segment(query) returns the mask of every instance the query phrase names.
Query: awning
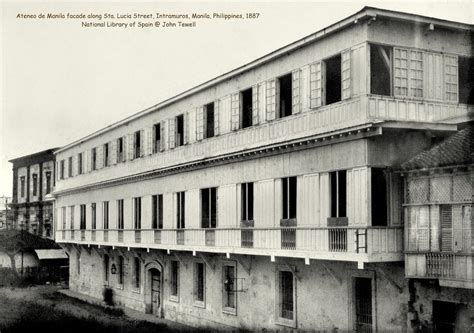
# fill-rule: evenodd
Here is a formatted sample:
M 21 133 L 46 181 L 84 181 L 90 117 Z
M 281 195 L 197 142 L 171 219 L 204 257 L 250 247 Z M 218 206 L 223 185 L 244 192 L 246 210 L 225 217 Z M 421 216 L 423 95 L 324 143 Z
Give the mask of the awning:
M 39 259 L 39 260 L 56 259 L 68 259 L 68 257 L 64 250 L 60 249 L 45 249 L 41 250 L 35 250 L 36 253 Z

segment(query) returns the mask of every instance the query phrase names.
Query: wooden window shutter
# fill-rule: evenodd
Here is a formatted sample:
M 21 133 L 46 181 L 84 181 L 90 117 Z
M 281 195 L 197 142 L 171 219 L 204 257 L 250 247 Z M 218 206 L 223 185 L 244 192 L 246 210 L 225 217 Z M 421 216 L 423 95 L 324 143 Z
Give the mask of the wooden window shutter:
M 234 131 L 239 129 L 240 127 L 240 93 L 236 93 L 231 95 L 231 130 Z
M 444 63 L 445 93 L 445 97 L 447 101 L 458 102 L 458 57 L 456 56 L 444 55 Z
M 101 169 L 102 168 L 104 163 L 103 162 L 103 145 L 96 147 L 96 167 L 97 169 Z
M 266 113 L 266 117 L 267 121 L 275 120 L 276 116 L 276 111 L 277 107 L 276 102 L 276 79 L 271 79 L 273 80 L 268 80 L 266 86 L 266 106 L 267 104 Z
M 109 148 L 110 160 L 110 164 L 113 165 L 117 163 L 117 148 L 116 146 L 117 140 L 113 140 L 109 142 Z
M 153 150 L 153 127 L 149 126 L 150 127 L 145 128 L 146 138 L 146 143 L 147 141 L 146 148 L 146 155 L 151 155 Z
M 189 123 L 189 112 L 184 112 L 183 119 L 183 143 L 184 145 L 188 143 L 189 137 L 188 139 Z
M 420 51 L 410 50 L 409 78 L 409 92 L 410 96 L 419 98 L 423 98 L 423 53 Z
M 408 50 L 400 48 L 394 48 L 394 96 L 408 96 Z
M 321 84 L 322 80 L 321 73 L 321 62 L 317 62 L 310 65 L 310 107 L 313 108 L 320 107 L 322 104 L 322 98 L 321 100 L 322 92 L 322 88 Z
M 86 167 L 87 165 L 87 172 L 91 172 L 92 168 L 92 160 L 91 156 L 92 154 L 91 149 L 88 149 L 86 152 L 87 157 L 86 159 L 87 163 Z
M 301 112 L 301 95 L 300 91 L 301 85 L 300 83 L 301 75 L 300 69 L 298 69 L 292 72 L 292 114 L 296 114 Z
M 140 153 L 139 151 L 140 157 L 143 157 L 145 154 L 145 143 L 147 142 L 146 137 L 145 130 L 143 129 L 141 130 L 140 131 Z
M 218 100 L 217 99 L 214 103 L 214 136 L 218 136 L 219 134 L 219 111 L 220 101 Z
M 175 118 L 170 118 L 168 121 L 168 132 L 169 148 L 171 149 L 175 148 Z
M 452 238 L 453 234 L 452 229 L 453 220 L 452 215 L 452 205 L 440 205 L 440 214 L 441 236 L 441 251 L 448 251 L 448 252 L 453 250 L 453 243 Z
M 133 160 L 134 158 L 134 133 L 129 133 L 127 139 L 127 145 L 128 149 L 127 150 L 128 156 L 128 160 Z
M 204 128 L 204 106 L 202 106 L 197 108 L 196 127 L 196 138 L 198 141 L 203 140 Z
M 349 98 L 350 98 L 351 92 L 351 66 L 350 68 L 351 63 L 350 50 L 349 50 L 342 52 L 341 57 L 341 94 L 342 100 Z
M 165 121 L 161 121 L 160 124 L 160 151 L 164 151 L 166 146 L 166 138 L 165 134 L 166 128 L 166 123 Z
M 310 80 L 309 82 L 310 74 L 310 66 L 308 65 L 301 68 L 300 81 L 301 88 L 300 91 L 300 97 L 301 109 L 304 113 L 304 111 L 308 111 L 310 108 Z
M 254 85 L 252 88 L 252 125 L 256 126 L 259 122 L 259 102 L 258 85 Z

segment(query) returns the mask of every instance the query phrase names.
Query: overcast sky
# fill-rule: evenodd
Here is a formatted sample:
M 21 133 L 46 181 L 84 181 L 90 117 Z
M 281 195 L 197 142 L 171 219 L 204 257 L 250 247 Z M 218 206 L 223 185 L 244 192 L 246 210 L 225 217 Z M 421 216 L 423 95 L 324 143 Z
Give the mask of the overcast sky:
M 1 50 L 0 169 L 0 195 L 11 195 L 12 185 L 11 159 L 53 147 L 62 146 L 212 78 L 349 16 L 367 5 L 473 24 L 474 6 L 470 0 L 454 1 L 404 1 L 390 2 L 360 1 L 328 2 L 314 1 L 292 2 L 196 2 L 108 2 L 96 3 L 91 1 L 54 3 L 50 2 L 1 2 Z M 102 14 L 107 14 L 220 12 L 229 13 L 261 13 L 256 20 L 214 20 L 198 21 L 196 28 L 137 29 L 111 28 L 81 28 L 80 20 L 42 19 L 19 19 L 18 14 L 62 13 L 81 14 Z

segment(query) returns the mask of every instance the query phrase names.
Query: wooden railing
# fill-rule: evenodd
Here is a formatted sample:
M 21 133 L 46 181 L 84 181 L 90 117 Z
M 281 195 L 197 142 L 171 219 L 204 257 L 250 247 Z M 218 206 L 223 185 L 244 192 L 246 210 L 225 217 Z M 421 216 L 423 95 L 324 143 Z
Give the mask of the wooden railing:
M 213 249 L 243 249 L 276 250 L 319 252 L 364 253 L 377 254 L 402 253 L 403 247 L 403 231 L 401 227 L 372 227 L 366 228 L 344 227 L 331 227 L 321 228 L 299 227 L 251 228 L 244 228 L 189 229 L 166 229 L 158 230 L 154 229 L 138 230 L 131 229 L 123 230 L 76 230 L 56 231 L 56 241 L 60 243 L 65 242 L 120 246 L 165 248 L 170 247 L 194 248 L 209 251 Z M 80 232 L 81 237 L 74 237 L 76 232 Z

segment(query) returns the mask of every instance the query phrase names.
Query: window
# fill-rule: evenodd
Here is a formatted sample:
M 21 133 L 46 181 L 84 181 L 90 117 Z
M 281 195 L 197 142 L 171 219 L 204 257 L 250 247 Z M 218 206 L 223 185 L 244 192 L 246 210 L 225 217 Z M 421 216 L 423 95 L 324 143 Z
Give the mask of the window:
M 218 189 L 214 188 L 201 189 L 201 228 L 216 228 L 217 224 L 217 190 Z
M 86 206 L 85 204 L 81 204 L 80 207 L 80 228 L 81 230 L 85 230 L 86 228 Z
M 291 73 L 278 78 L 277 87 L 278 94 L 277 98 L 279 109 L 278 116 L 281 118 L 288 116 L 292 114 L 292 75 Z
M 73 175 L 73 160 L 72 156 L 68 158 L 68 177 L 72 177 Z
M 249 89 L 242 91 L 240 95 L 242 108 L 241 110 L 242 114 L 241 121 L 242 121 L 241 128 L 246 128 L 252 126 L 253 99 L 252 88 L 249 88 Z
M 136 257 L 134 259 L 134 286 L 136 289 L 140 289 L 141 277 L 141 266 L 140 259 Z
M 194 265 L 194 301 L 199 305 L 204 306 L 205 298 L 205 268 L 204 263 L 200 262 L 196 262 Z
M 392 79 L 392 54 L 391 52 L 392 48 L 378 45 L 370 45 L 370 59 L 371 77 L 370 75 L 371 93 L 374 94 L 388 96 L 392 96 L 392 89 L 391 85 Z
M 140 131 L 136 131 L 134 134 L 134 145 L 133 158 L 139 158 L 141 155 L 141 135 Z
M 107 285 L 109 281 L 109 256 L 105 254 L 104 257 L 104 280 Z
M 51 192 L 51 173 L 52 172 L 48 171 L 45 173 L 46 181 L 46 194 L 52 193 Z
M 175 300 L 177 300 L 179 296 L 179 262 L 175 260 L 171 260 L 171 266 L 170 271 L 171 269 L 170 276 L 170 293 L 171 297 Z
M 181 146 L 184 144 L 184 116 L 182 115 L 180 115 L 176 117 L 176 138 L 175 145 L 176 147 Z
M 253 220 L 254 203 L 253 188 L 253 183 L 243 183 L 245 184 L 241 184 L 241 220 L 244 221 L 249 221 Z
M 291 271 L 281 270 L 278 273 L 278 316 L 281 321 L 283 318 L 283 323 L 291 323 L 287 321 L 295 321 L 295 283 L 293 274 Z
M 37 196 L 38 188 L 38 179 L 37 174 L 33 174 L 32 176 L 33 180 L 33 196 Z
M 388 226 L 388 191 L 387 174 L 385 169 L 379 168 L 371 168 L 371 194 L 372 204 L 371 208 L 372 216 L 372 226 Z
M 119 199 L 118 201 L 117 199 L 117 228 L 120 229 L 124 229 L 124 206 L 123 199 Z
M 282 178 L 282 212 L 283 214 L 282 219 L 286 220 L 287 219 L 295 219 L 297 214 L 297 178 L 295 177 Z
M 323 62 L 325 70 L 325 83 L 324 81 L 325 87 L 325 103 L 323 104 L 327 105 L 341 101 L 341 55 L 339 54 L 335 56 L 328 59 Z
M 474 104 L 474 58 L 462 57 L 458 57 L 458 69 L 459 73 L 458 78 L 459 84 L 458 82 L 459 92 L 459 103 L 468 104 Z
M 96 148 L 92 148 L 91 153 L 92 158 L 91 162 L 91 166 L 92 170 L 96 170 L 97 168 L 97 150 Z
M 77 164 L 78 170 L 78 174 L 83 174 L 83 153 L 79 153 L 78 156 L 78 166 Z
M 110 166 L 109 165 L 109 145 L 107 142 L 103 147 L 103 163 L 104 167 Z
M 74 206 L 70 206 L 70 229 L 73 230 L 74 228 L 74 222 L 75 208 Z
M 65 175 L 65 168 L 64 164 L 65 162 L 66 161 L 62 160 L 60 162 L 60 179 L 64 179 Z
M 223 267 L 223 308 L 225 312 L 230 312 L 236 315 L 236 291 L 237 287 L 236 282 L 237 284 L 236 275 L 236 268 L 235 264 L 224 264 Z
M 154 136 L 153 152 L 156 153 L 160 151 L 161 149 L 161 128 L 160 123 L 158 123 L 153 126 L 153 138 Z
M 96 210 L 96 203 L 91 203 L 91 219 L 92 229 L 96 229 L 96 215 L 97 217 Z
M 103 204 L 103 227 L 104 229 L 108 229 L 109 227 L 109 203 L 108 201 L 104 201 Z
M 123 285 L 124 279 L 124 258 L 123 256 L 119 256 L 118 259 L 118 283 L 119 285 Z
M 65 230 L 66 228 L 66 207 L 62 207 L 61 210 L 62 227 L 62 230 Z
M 80 252 L 76 252 L 76 269 L 77 275 L 80 275 L 81 271 L 81 256 Z
M 214 126 L 215 128 L 214 119 L 214 103 L 210 103 L 204 106 L 204 115 L 205 120 L 204 122 L 205 126 L 204 135 L 205 133 L 205 138 L 209 138 L 214 136 Z
M 117 163 L 124 162 L 124 142 L 123 137 L 117 139 Z
M 347 192 L 346 185 L 346 170 L 342 170 L 340 171 L 330 172 L 330 197 L 331 217 L 346 217 L 346 200 L 347 202 L 346 193 Z
M 134 228 L 137 229 L 141 229 L 141 197 L 135 197 L 137 198 L 133 198 L 134 210 Z
M 180 229 L 184 229 L 185 227 L 185 192 L 177 192 L 177 228 Z
M 358 277 L 354 279 L 354 285 L 355 321 L 355 330 L 358 332 L 372 332 L 373 327 L 372 310 L 372 282 L 371 278 Z
M 25 197 L 25 176 L 21 176 L 20 179 L 20 193 L 22 198 Z
M 163 195 L 161 194 L 159 195 L 153 195 L 152 198 L 152 228 L 155 229 L 162 229 L 163 227 Z

